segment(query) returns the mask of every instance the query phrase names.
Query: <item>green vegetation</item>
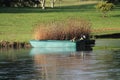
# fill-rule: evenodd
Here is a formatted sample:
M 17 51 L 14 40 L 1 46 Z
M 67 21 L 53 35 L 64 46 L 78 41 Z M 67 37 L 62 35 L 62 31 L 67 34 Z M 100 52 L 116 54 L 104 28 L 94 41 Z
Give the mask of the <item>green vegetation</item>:
M 40 25 L 41 23 L 45 23 L 57 21 L 64 21 L 70 17 L 71 18 L 73 18 L 86 19 L 90 21 L 92 25 L 92 33 L 93 35 L 100 34 L 104 34 L 119 33 L 120 31 L 120 18 L 119 20 L 120 14 L 120 9 L 119 11 L 120 6 L 119 5 L 115 7 L 114 11 L 110 12 L 107 18 L 102 18 L 100 17 L 101 13 L 97 12 L 94 7 L 96 4 L 96 2 L 79 2 L 76 0 L 77 1 L 73 3 L 73 1 L 69 2 L 70 3 L 66 2 L 62 3 L 61 4 L 59 8 L 59 4 L 55 4 L 55 8 L 52 9 L 50 8 L 49 7 L 44 10 L 43 10 L 39 8 L 0 8 L 0 40 L 17 41 L 28 41 L 33 38 L 32 37 L 33 29 L 34 29 L 36 25 Z
M 107 1 L 102 1 L 100 2 L 95 6 L 96 8 L 97 9 L 101 12 L 103 13 L 103 17 L 106 17 L 108 12 L 112 9 L 113 9 L 114 5 L 113 3 L 107 3 Z

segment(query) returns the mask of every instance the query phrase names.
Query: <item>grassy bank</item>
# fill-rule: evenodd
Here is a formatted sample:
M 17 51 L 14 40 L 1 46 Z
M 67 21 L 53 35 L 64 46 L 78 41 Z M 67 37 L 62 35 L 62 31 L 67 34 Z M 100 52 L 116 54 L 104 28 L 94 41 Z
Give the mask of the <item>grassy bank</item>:
M 92 24 L 92 34 L 96 35 L 97 34 L 107 34 L 116 33 L 120 32 L 120 9 L 119 11 L 120 6 L 116 6 L 116 7 L 113 11 L 108 14 L 108 17 L 104 18 L 101 17 L 101 13 L 95 10 L 94 6 L 96 2 L 83 2 L 83 5 L 82 2 L 76 2 L 66 3 L 65 2 L 61 4 L 61 7 L 59 7 L 59 4 L 56 4 L 56 6 L 58 6 L 53 9 L 49 8 L 49 7 L 44 10 L 43 10 L 39 8 L 0 8 L 0 40 L 17 41 L 28 41 L 33 38 L 32 37 L 33 30 L 35 26 L 41 23 L 47 23 L 53 21 L 57 21 L 64 20 L 70 17 L 77 18 L 81 18 L 89 20 Z

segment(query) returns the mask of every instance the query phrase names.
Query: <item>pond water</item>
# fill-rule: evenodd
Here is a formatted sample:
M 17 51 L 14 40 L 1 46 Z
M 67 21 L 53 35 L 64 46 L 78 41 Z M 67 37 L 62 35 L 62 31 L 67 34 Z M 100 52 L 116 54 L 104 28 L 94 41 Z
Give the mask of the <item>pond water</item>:
M 96 39 L 96 43 L 92 50 L 88 51 L 75 51 L 75 49 L 73 48 L 60 49 L 56 48 L 52 48 L 44 49 L 46 48 L 38 49 L 33 48 L 31 49 L 16 49 L 18 50 L 10 49 L 1 49 L 0 52 L 0 80 L 120 80 L 120 40 L 118 39 L 101 39 L 97 40 Z

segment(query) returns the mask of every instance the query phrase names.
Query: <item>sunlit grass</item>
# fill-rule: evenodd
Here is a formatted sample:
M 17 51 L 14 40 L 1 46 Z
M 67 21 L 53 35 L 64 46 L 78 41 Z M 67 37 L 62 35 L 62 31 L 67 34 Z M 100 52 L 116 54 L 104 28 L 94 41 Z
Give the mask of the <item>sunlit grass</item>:
M 92 22 L 91 30 L 92 28 L 92 34 L 96 35 L 97 34 L 104 34 L 119 33 L 120 31 L 120 18 L 119 20 L 120 14 L 119 16 L 120 12 L 119 7 L 115 7 L 117 8 L 109 13 L 107 18 L 103 18 L 101 17 L 101 13 L 97 12 L 94 7 L 95 3 L 91 4 L 89 2 L 89 4 L 87 3 L 83 5 L 81 1 L 80 4 L 76 2 L 75 3 L 71 2 L 75 5 L 71 5 L 71 3 L 68 4 L 68 5 L 65 3 L 61 3 L 64 5 L 59 8 L 59 5 L 53 9 L 49 8 L 48 8 L 45 10 L 43 10 L 39 8 L 0 8 L 0 40 L 13 40 L 24 41 L 28 41 L 33 38 L 32 37 L 33 30 L 36 25 L 36 24 L 43 23 L 48 23 L 52 21 L 60 21 L 67 20 L 69 17 L 82 19 L 86 19 L 90 21 L 91 24 Z M 65 6 L 66 5 L 68 6 Z

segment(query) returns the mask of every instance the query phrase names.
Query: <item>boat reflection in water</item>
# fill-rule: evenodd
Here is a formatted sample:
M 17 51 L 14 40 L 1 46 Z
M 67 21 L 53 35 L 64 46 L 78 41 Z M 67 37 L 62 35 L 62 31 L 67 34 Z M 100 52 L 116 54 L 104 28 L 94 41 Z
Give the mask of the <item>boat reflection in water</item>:
M 71 48 L 32 48 L 30 54 L 32 56 L 33 56 L 35 71 L 36 71 L 36 75 L 37 79 L 52 80 L 78 80 L 76 79 L 75 79 L 75 75 L 78 75 L 82 73 L 81 69 L 86 65 L 90 64 L 89 63 L 89 59 L 91 54 L 90 55 L 91 51 L 91 47 L 90 50 L 85 51 L 85 46 L 84 48 L 83 46 L 84 50 L 82 52 L 80 47 L 80 51 L 79 48 L 69 47 Z M 81 78 L 77 76 L 76 78 L 80 79 L 78 78 Z M 83 60 L 87 59 L 87 61 L 85 61 Z

